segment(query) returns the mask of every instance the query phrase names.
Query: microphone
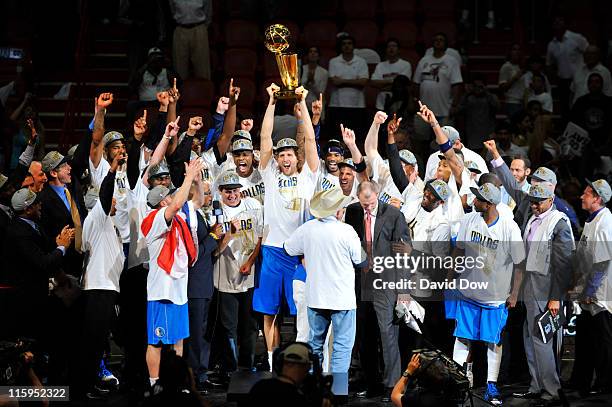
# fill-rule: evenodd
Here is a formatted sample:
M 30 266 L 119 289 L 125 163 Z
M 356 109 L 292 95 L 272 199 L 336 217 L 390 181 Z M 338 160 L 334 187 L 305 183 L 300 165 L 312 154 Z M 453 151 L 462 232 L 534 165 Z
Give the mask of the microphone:
M 212 209 L 212 214 L 215 218 L 216 219 L 216 223 L 219 224 L 223 225 L 224 223 L 224 217 L 223 212 L 221 208 L 221 204 L 219 200 L 214 200 L 212 203 L 213 211 Z

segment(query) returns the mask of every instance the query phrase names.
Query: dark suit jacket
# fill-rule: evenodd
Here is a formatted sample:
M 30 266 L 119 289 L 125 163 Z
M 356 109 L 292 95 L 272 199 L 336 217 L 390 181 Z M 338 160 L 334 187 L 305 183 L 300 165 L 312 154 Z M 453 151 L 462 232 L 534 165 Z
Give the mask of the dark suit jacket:
M 54 243 L 56 237 L 66 225 L 73 228 L 74 224 L 70 212 L 56 192 L 47 184 L 40 193 L 39 197 L 42 204 L 42 210 L 41 225 L 51 243 Z M 77 252 L 72 244 L 67 250 L 63 260 L 63 267 L 64 271 L 77 277 L 81 277 L 83 266 L 83 255 Z M 68 185 L 68 189 L 75 200 L 78 208 L 81 220 L 81 224 L 83 224 L 87 213 L 86 211 L 80 184 L 79 180 L 72 176 L 72 183 Z
M 391 243 L 401 241 L 410 242 L 409 230 L 403 214 L 396 208 L 383 202 L 379 202 L 374 227 L 374 233 L 372 237 L 372 257 L 392 257 L 396 255 L 393 253 Z M 375 290 L 371 289 L 373 280 L 377 278 L 383 278 L 384 281 L 399 281 L 403 278 L 408 278 L 409 274 L 409 270 L 399 270 L 393 268 L 384 270 L 381 274 L 369 272 L 364 275 L 365 280 L 361 281 L 362 273 L 357 273 L 357 284 L 364 288 L 368 287 L 372 293 L 382 293 L 382 290 Z M 353 227 L 357 233 L 365 250 L 364 211 L 359 202 L 347 206 L 345 216 L 345 222 Z M 370 297 L 366 291 L 361 291 L 361 299 L 366 300 Z M 408 290 L 394 290 L 395 294 L 408 292 Z
M 213 290 L 213 252 L 217 247 L 217 242 L 209 235 L 210 230 L 201 214 L 197 212 L 198 228 L 197 232 L 198 238 L 198 258 L 195 264 L 189 268 L 188 275 L 188 298 L 204 298 L 208 299 L 212 298 Z

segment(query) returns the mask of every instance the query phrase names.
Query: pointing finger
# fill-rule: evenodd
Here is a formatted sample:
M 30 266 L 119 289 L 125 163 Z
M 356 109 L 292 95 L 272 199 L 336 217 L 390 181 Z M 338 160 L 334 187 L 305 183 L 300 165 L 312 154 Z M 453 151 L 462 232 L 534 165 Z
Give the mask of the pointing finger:
M 176 90 L 177 90 L 177 80 L 176 76 L 173 80 L 173 89 Z
M 147 115 L 147 111 L 146 108 L 143 112 L 142 120 L 143 118 L 146 122 Z

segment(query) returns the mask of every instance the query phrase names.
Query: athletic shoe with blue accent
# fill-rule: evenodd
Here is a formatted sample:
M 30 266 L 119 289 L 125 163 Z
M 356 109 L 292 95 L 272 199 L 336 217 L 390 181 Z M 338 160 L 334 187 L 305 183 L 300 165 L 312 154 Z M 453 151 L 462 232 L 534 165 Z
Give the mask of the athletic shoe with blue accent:
M 495 382 L 488 382 L 487 384 L 487 388 L 484 395 L 484 400 L 492 404 L 497 406 L 502 405 L 501 395 L 497 387 Z
M 108 385 L 114 386 L 118 386 L 119 385 L 119 381 L 110 370 L 107 369 L 104 359 L 102 359 L 100 363 L 100 366 L 98 375 L 102 382 Z

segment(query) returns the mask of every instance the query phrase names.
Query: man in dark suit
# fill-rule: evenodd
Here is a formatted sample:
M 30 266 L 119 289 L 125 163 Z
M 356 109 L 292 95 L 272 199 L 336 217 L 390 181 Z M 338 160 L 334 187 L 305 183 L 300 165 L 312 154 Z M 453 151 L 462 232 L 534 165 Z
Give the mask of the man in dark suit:
M 73 230 L 66 227 L 55 237 L 54 244 L 51 244 L 44 231 L 40 228 L 38 223 L 41 217 L 41 203 L 34 192 L 24 188 L 16 192 L 11 199 L 11 205 L 15 214 L 9 225 L 4 254 L 6 275 L 3 281 L 11 287 L 12 295 L 11 307 L 14 318 L 14 324 L 4 326 L 13 329 L 15 335 L 31 337 L 39 340 L 44 329 L 46 317 L 46 304 L 49 288 L 48 281 L 49 277 L 55 277 L 57 282 L 61 282 L 65 280 L 61 266 L 62 259 L 73 240 Z
M 385 389 L 383 400 L 389 401 L 392 388 L 399 378 L 401 371 L 401 364 L 398 340 L 399 326 L 392 323 L 394 316 L 394 309 L 398 299 L 398 295 L 408 293 L 401 290 L 380 289 L 378 278 L 385 282 L 395 282 L 407 277 L 402 275 L 398 269 L 394 268 L 385 269 L 382 273 L 372 271 L 376 258 L 394 257 L 393 243 L 410 242 L 409 230 L 403 215 L 399 210 L 378 200 L 379 186 L 373 181 L 364 181 L 359 185 L 357 194 L 360 202 L 349 205 L 346 210 L 345 221 L 355 229 L 368 255 L 369 265 L 367 269 L 358 271 L 356 281 L 357 297 L 360 301 L 357 317 L 360 359 L 366 376 L 367 388 L 365 392 L 358 393 L 358 397 L 372 397 L 377 390 L 377 337 L 371 334 L 376 328 L 373 319 L 375 314 L 381 340 L 385 367 L 383 382 Z
M 56 151 L 51 151 L 45 155 L 42 161 L 43 171 L 47 174 L 48 182 L 39 195 L 42 206 L 41 226 L 48 236 L 55 236 L 67 225 L 75 230 L 75 243 L 66 253 L 63 260 L 63 268 L 65 272 L 78 278 L 82 275 L 83 263 L 83 256 L 81 252 L 81 232 L 86 213 L 82 191 L 78 178 L 71 175 L 72 168 L 63 155 Z

